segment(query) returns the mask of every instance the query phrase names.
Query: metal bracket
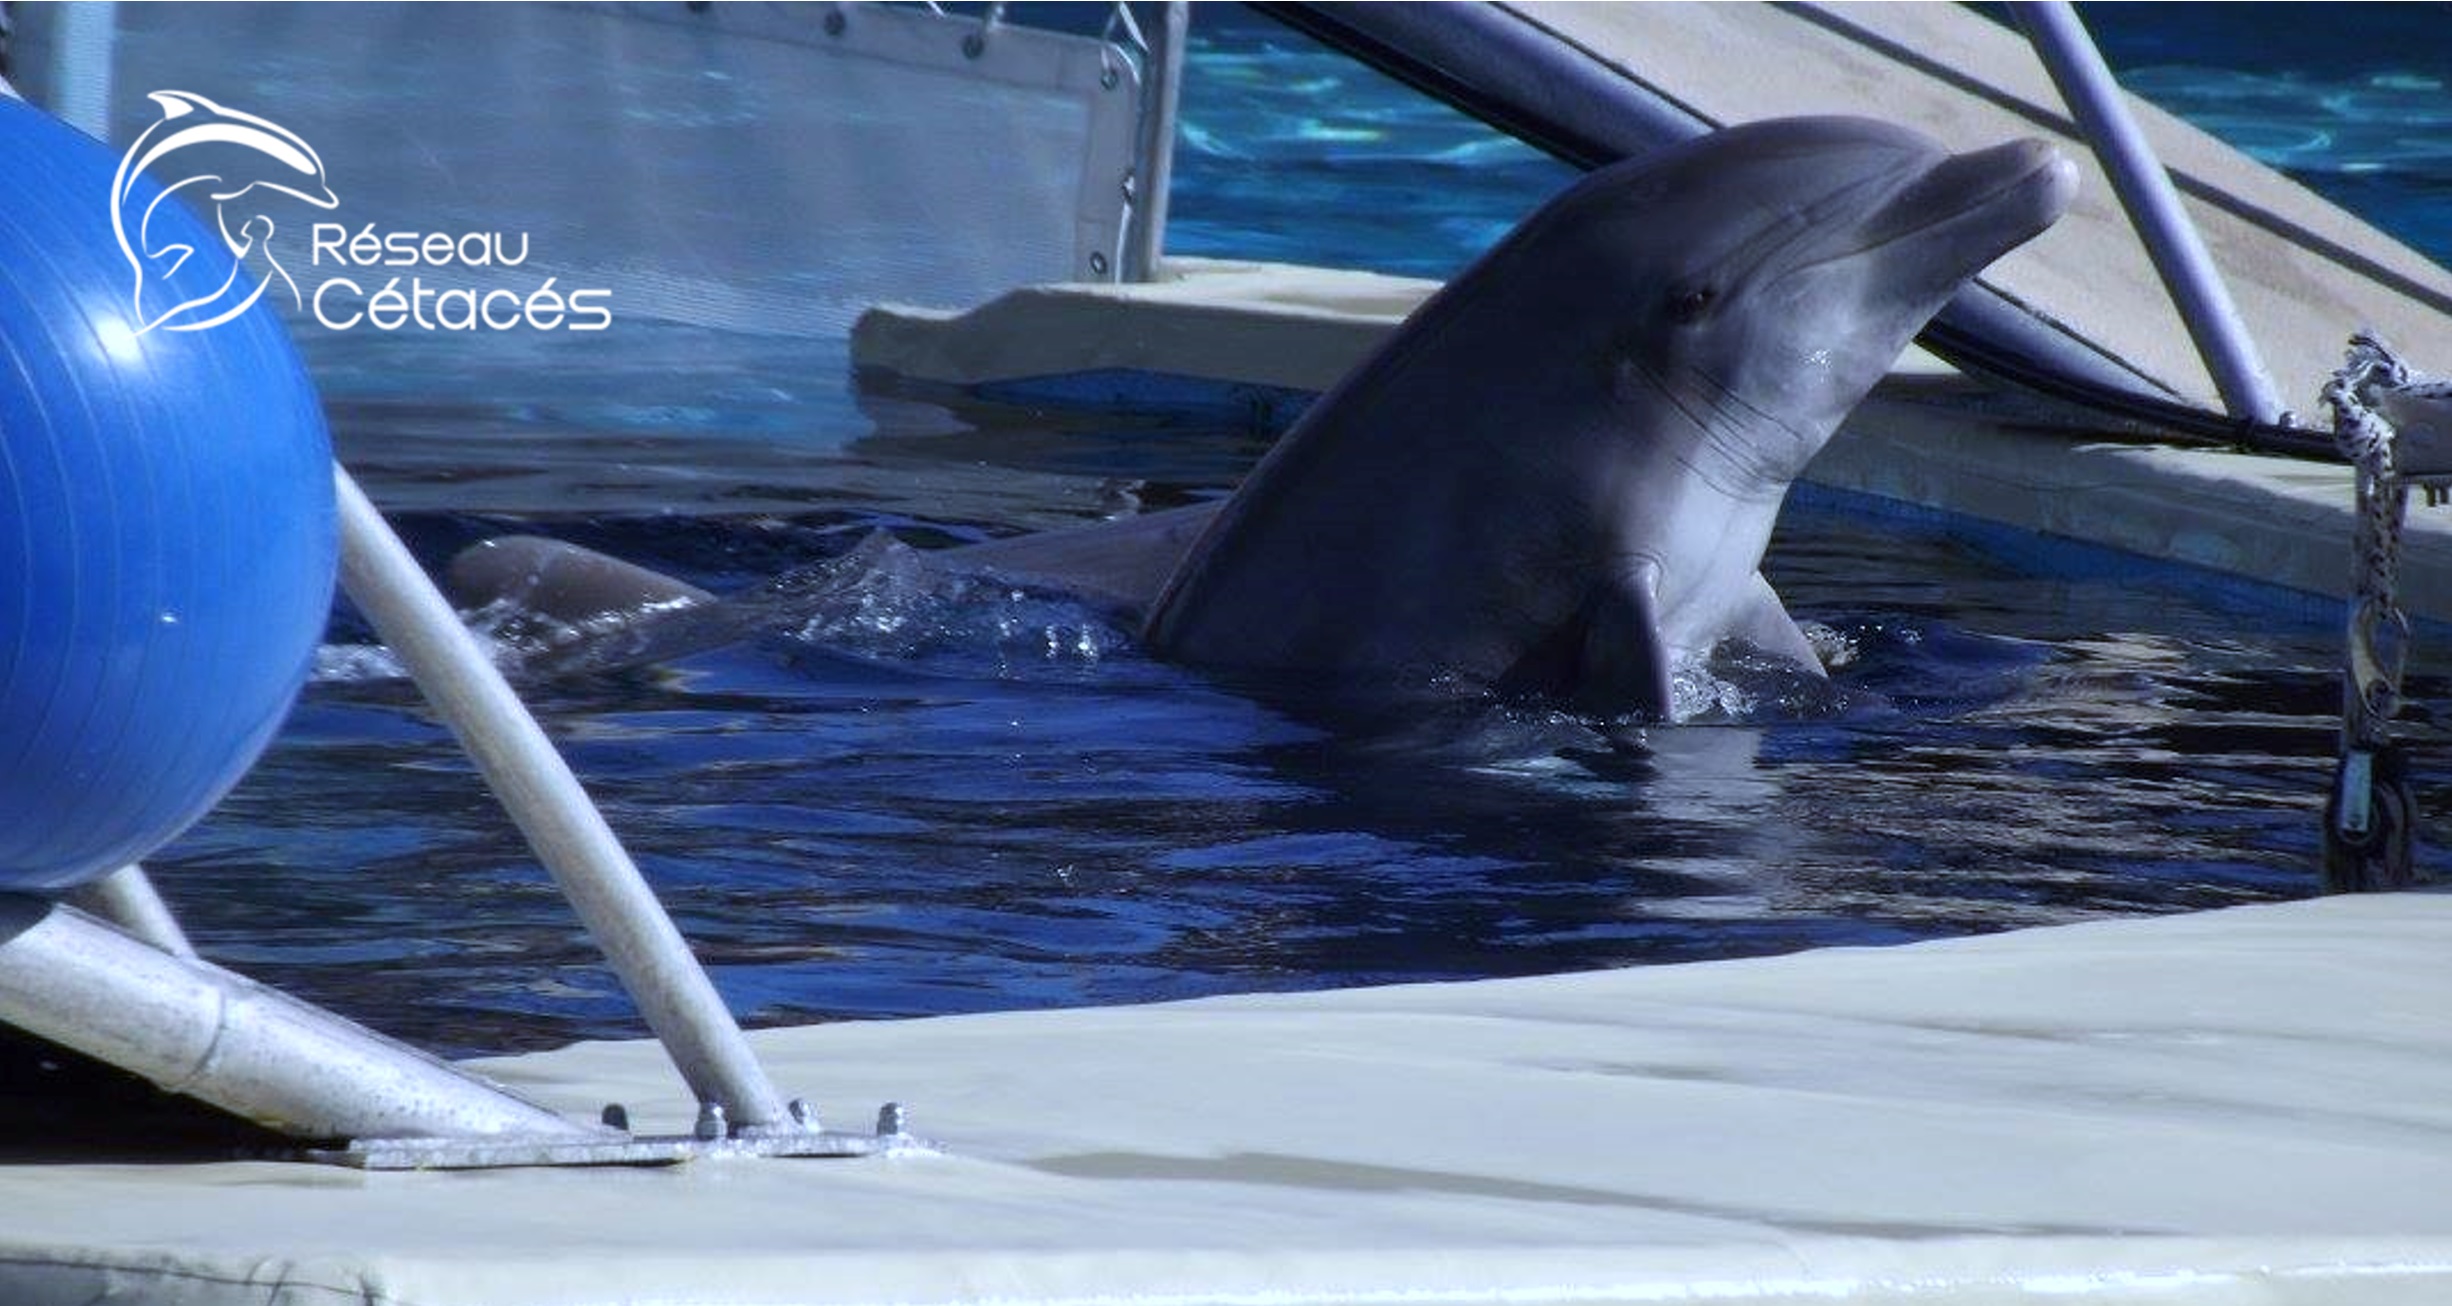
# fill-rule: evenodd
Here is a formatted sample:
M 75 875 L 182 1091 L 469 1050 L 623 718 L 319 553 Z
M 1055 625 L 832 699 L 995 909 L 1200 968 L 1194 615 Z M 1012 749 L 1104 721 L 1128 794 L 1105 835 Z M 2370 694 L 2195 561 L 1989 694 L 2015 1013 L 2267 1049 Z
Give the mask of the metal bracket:
M 2396 478 L 2405 484 L 2421 485 L 2429 491 L 2430 501 L 2452 481 L 2452 381 L 2410 379 L 2398 386 L 2376 391 L 2376 410 L 2395 430 L 2394 463 Z
M 484 1138 L 412 1138 L 356 1140 L 341 1148 L 300 1150 L 297 1159 L 361 1170 L 386 1172 L 546 1167 L 674 1165 L 698 1160 L 736 1158 L 827 1158 L 941 1154 L 937 1145 L 909 1133 L 901 1104 L 887 1103 L 879 1111 L 874 1134 L 791 1127 L 725 1132 L 720 1108 L 702 1112 L 699 1129 L 689 1135 L 632 1135 L 625 1132 L 598 1137 L 519 1135 Z M 619 1105 L 606 1107 L 605 1123 L 619 1129 L 627 1114 Z

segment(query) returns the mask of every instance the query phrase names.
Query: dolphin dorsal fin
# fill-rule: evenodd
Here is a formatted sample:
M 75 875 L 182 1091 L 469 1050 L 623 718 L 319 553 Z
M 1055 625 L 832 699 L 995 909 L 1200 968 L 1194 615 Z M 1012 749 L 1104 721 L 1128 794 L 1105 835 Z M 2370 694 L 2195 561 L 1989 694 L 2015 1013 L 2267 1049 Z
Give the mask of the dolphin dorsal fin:
M 158 91 L 149 93 L 149 98 L 162 107 L 165 120 L 175 119 L 186 115 L 197 108 L 199 99 L 190 93 L 179 91 Z

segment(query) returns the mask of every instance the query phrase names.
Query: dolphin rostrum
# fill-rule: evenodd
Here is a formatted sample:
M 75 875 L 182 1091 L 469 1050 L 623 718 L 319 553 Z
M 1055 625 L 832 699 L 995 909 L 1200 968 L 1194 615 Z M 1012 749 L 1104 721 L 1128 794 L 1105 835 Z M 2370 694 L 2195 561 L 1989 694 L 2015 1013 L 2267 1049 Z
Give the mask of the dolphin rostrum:
M 1071 584 L 1145 616 L 1144 639 L 1157 655 L 1196 665 L 1484 687 L 1553 696 L 1592 712 L 1667 716 L 1672 668 L 1735 639 L 1820 675 L 1819 660 L 1758 569 L 1787 487 L 1961 283 L 2056 220 L 2075 192 L 2074 166 L 2039 140 L 1954 155 L 1917 132 L 1867 119 L 1770 119 L 1598 170 L 1551 201 L 1421 307 L 1360 366 L 1309 408 L 1223 505 L 951 551 L 948 562 Z M 565 590 L 575 610 L 620 611 L 656 596 L 619 585 L 605 592 Z M 460 569 L 477 575 L 530 570 L 538 544 L 521 544 L 511 569 L 465 554 Z M 565 559 L 569 572 L 618 578 L 621 573 Z M 687 620 L 693 604 L 663 605 L 664 620 Z
M 140 334 L 165 325 L 170 330 L 195 330 L 219 324 L 251 307 L 278 274 L 298 296 L 296 284 L 268 251 L 274 223 L 262 214 L 241 216 L 235 233 L 226 206 L 258 188 L 287 194 L 324 210 L 338 206 L 319 156 L 304 139 L 268 119 L 229 108 L 189 91 L 156 91 L 149 96 L 164 114 L 132 142 L 113 180 L 112 211 L 114 230 L 135 277 L 130 300 Z M 270 268 L 252 288 L 242 286 L 239 266 L 219 286 L 166 305 L 157 284 L 174 274 L 194 253 L 192 246 L 156 236 L 151 227 L 155 211 L 190 189 L 211 203 L 211 219 L 232 253 L 240 259 L 261 248 Z M 158 186 L 138 185 L 150 177 Z

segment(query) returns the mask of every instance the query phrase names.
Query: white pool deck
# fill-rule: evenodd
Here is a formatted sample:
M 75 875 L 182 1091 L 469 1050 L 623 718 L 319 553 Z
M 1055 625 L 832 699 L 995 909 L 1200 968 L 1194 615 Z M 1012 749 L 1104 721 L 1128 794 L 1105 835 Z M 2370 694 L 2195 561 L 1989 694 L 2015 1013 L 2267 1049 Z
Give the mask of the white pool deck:
M 851 1121 L 897 1098 L 943 1155 L 842 1161 L 711 1161 L 664 1169 L 379 1174 L 270 1163 L 0 1167 L 0 1301 L 19 1306 L 128 1302 L 508 1306 L 668 1304 L 1841 1302 L 2442 1303 L 2452 1287 L 2452 897 L 2421 894 L 2329 900 L 2027 931 L 1959 941 L 1545 978 L 820 1027 L 756 1035 L 778 1079 Z M 487 1065 L 502 1080 L 575 1114 L 621 1099 L 645 1128 L 681 1128 L 689 1106 L 656 1047 L 597 1043 Z

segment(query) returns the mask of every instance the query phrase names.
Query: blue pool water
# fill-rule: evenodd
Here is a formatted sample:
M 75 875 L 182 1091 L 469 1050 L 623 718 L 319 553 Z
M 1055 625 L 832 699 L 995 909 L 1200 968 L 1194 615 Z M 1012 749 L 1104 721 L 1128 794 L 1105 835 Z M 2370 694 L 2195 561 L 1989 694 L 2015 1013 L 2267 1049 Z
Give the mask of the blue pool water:
M 2336 705 L 2334 617 L 2317 606 L 2205 587 L 2189 575 L 1809 501 L 1787 516 L 1769 570 L 1791 606 L 1848 647 L 1832 711 L 1610 737 L 1583 720 L 1471 703 L 1382 730 L 1340 733 L 1143 656 L 1092 611 L 1043 596 L 876 581 L 805 628 L 650 670 L 540 685 L 536 706 L 744 1015 L 762 1023 L 1146 1000 L 1222 992 L 1544 972 L 1864 944 L 2308 894 Z M 1060 417 L 853 388 L 844 342 L 668 331 L 609 352 L 501 351 L 486 367 L 317 353 L 345 457 L 427 555 L 504 527 L 555 532 L 731 590 L 851 548 L 879 526 L 929 545 L 1095 518 L 1115 509 L 1122 483 L 1153 506 L 1222 490 L 1266 443 L 1254 430 L 1119 415 Z M 208 955 L 436 1048 L 459 1053 L 641 1032 L 564 907 L 443 733 L 399 684 L 369 676 L 363 631 L 344 615 L 320 678 L 271 756 L 220 812 L 153 863 Z M 1468 258 L 1567 176 L 1564 169 L 1259 22 L 1202 10 L 1186 95 L 1172 249 L 1441 274 Z M 2250 34 L 2207 35 L 2208 15 L 2156 9 L 2092 14 L 2137 84 L 2447 259 L 2452 139 L 2441 82 L 2452 41 L 2409 17 L 2331 8 L 2222 13 Z M 2395 30 L 2345 62 L 2306 32 L 2363 21 Z M 2452 812 L 2440 738 L 2422 735 L 2421 804 Z

